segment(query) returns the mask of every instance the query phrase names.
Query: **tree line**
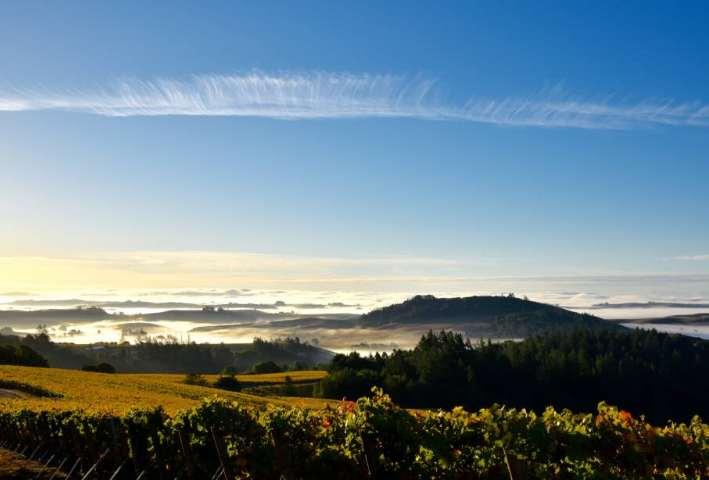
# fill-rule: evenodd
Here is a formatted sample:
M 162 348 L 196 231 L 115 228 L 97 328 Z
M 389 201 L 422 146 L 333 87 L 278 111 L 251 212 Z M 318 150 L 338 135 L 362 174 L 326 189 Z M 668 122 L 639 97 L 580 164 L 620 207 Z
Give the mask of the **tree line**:
M 133 344 L 125 343 L 105 343 L 93 345 L 64 345 L 53 342 L 45 328 L 40 325 L 36 333 L 24 336 L 0 334 L 0 364 L 35 366 L 50 366 L 56 368 L 81 369 L 97 372 L 98 365 L 109 364 L 122 373 L 178 373 L 191 372 L 203 374 L 217 374 L 227 365 L 239 372 L 267 373 L 294 370 L 303 370 L 316 367 L 323 357 L 323 351 L 297 338 L 264 340 L 256 337 L 252 344 L 232 345 L 184 342 L 170 335 L 161 338 L 141 337 Z
M 497 403 L 513 407 L 542 411 L 548 406 L 588 412 L 594 411 L 599 402 L 604 401 L 656 421 L 687 420 L 696 414 L 709 419 L 709 341 L 690 337 L 642 330 L 624 331 L 594 331 L 582 329 L 536 336 L 517 342 L 482 342 L 474 344 L 453 332 L 427 333 L 412 351 L 398 350 L 393 353 L 363 357 L 356 353 L 335 355 L 329 367 L 329 375 L 315 388 L 314 396 L 328 398 L 355 398 L 367 394 L 373 386 L 381 386 L 402 406 L 418 408 L 451 408 L 456 406 L 477 409 Z
M 48 361 L 28 346 L 20 344 L 16 345 L 12 344 L 6 344 L 4 345 L 0 345 L 0 364 L 7 365 L 42 367 L 48 367 Z

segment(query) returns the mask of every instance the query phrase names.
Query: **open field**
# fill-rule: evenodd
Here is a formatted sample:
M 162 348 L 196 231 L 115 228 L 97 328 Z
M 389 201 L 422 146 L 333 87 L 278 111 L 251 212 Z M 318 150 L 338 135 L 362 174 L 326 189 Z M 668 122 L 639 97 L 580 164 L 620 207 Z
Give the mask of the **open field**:
M 312 370 L 314 371 L 300 371 L 254 375 L 247 374 L 241 375 L 236 375 L 236 377 L 243 386 L 270 384 L 280 384 L 284 383 L 285 377 L 289 375 L 294 383 L 302 383 L 317 382 L 328 374 L 324 371 Z M 184 379 L 184 375 L 178 374 L 126 374 L 122 376 L 144 380 L 163 382 L 181 383 Z M 220 375 L 204 375 L 202 376 L 210 382 L 215 381 Z
M 9 366 L 1 365 L 0 370 L 0 380 L 18 382 L 45 389 L 62 398 L 44 398 L 28 395 L 23 398 L 0 398 L 0 410 L 16 410 L 24 408 L 61 410 L 80 409 L 90 412 L 101 412 L 122 414 L 133 408 L 151 408 L 160 405 L 169 413 L 190 408 L 199 404 L 203 398 L 216 395 L 248 405 L 261 406 L 272 404 L 286 406 L 293 405 L 320 408 L 328 403 L 324 400 L 308 398 L 261 397 L 244 393 L 237 393 L 206 387 L 182 384 L 183 375 L 133 374 L 105 374 L 70 370 Z M 237 376 L 245 385 L 269 383 L 275 385 L 283 381 L 286 375 L 290 375 L 294 382 L 311 382 L 322 378 L 325 372 L 291 372 L 286 374 L 252 375 Z M 211 382 L 218 376 L 204 376 Z

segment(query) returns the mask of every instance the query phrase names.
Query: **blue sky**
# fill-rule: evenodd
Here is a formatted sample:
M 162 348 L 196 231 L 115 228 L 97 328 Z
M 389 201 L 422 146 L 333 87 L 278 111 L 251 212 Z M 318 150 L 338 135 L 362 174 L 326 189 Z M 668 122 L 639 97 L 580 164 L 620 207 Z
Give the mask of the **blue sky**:
M 368 289 L 367 279 L 407 279 L 422 277 L 442 279 L 508 276 L 701 275 L 704 279 L 692 292 L 707 289 L 709 272 L 709 5 L 699 2 L 463 2 L 442 4 L 433 2 L 276 2 L 269 4 L 238 2 L 149 2 L 5 3 L 0 10 L 0 255 L 8 263 L 0 284 L 9 287 L 32 258 L 45 258 L 71 269 L 111 253 L 112 263 L 79 277 L 56 274 L 54 284 L 108 285 L 115 270 L 130 271 L 146 252 L 209 252 L 262 254 L 268 269 L 251 263 L 233 277 L 239 281 L 319 276 L 363 279 L 357 288 Z M 225 283 L 230 278 L 201 270 L 192 278 L 180 269 L 182 283 Z M 209 87 L 228 92 L 219 98 L 206 97 Z M 278 270 L 284 258 L 304 260 Z M 329 262 L 325 271 L 308 263 Z M 151 283 L 172 281 L 161 275 Z

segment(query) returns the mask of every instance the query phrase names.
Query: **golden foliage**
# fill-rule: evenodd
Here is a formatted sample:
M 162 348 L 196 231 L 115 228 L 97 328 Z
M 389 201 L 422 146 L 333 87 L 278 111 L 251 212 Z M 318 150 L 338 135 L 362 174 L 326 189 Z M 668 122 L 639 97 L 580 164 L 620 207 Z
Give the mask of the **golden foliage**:
M 27 395 L 22 398 L 0 398 L 0 410 L 11 411 L 26 408 L 33 409 L 67 410 L 82 409 L 88 412 L 98 412 L 122 414 L 133 408 L 153 408 L 161 405 L 168 414 L 191 408 L 199 404 L 202 399 L 216 394 L 226 399 L 237 401 L 241 404 L 261 407 L 271 404 L 286 406 L 306 406 L 314 408 L 322 407 L 329 402 L 318 399 L 302 398 L 261 397 L 244 393 L 230 392 L 207 387 L 182 384 L 185 375 L 135 374 L 107 374 L 70 370 L 0 365 L 0 379 L 18 382 L 44 388 L 62 397 L 57 399 L 35 397 Z M 283 381 L 288 374 L 295 382 L 322 378 L 325 372 L 291 372 L 265 375 L 245 375 L 236 377 L 245 384 L 249 382 L 278 383 Z M 211 383 L 218 376 L 205 376 Z

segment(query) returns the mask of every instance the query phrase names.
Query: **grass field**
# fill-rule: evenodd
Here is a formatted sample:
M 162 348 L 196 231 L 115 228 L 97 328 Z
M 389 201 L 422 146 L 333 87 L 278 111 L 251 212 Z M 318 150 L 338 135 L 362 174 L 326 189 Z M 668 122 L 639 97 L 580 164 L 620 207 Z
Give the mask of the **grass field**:
M 207 387 L 182 384 L 183 375 L 136 374 L 104 374 L 72 370 L 23 367 L 0 365 L 0 380 L 12 381 L 46 389 L 62 398 L 42 398 L 26 394 L 21 398 L 0 398 L 0 409 L 5 411 L 26 408 L 34 409 L 45 408 L 60 410 L 82 409 L 88 412 L 101 412 L 121 414 L 133 408 L 151 408 L 160 405 L 169 413 L 193 407 L 202 399 L 216 394 L 248 405 L 263 406 L 270 404 L 319 408 L 327 404 L 325 400 L 309 398 L 271 396 L 267 397 L 225 391 Z M 286 375 L 290 375 L 295 383 L 313 382 L 323 378 L 324 372 L 305 371 L 263 375 L 242 375 L 237 377 L 245 386 L 283 383 Z M 209 381 L 214 381 L 218 376 L 204 376 Z

